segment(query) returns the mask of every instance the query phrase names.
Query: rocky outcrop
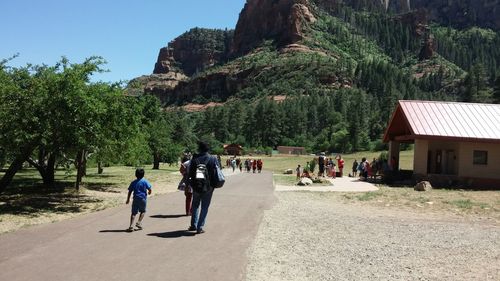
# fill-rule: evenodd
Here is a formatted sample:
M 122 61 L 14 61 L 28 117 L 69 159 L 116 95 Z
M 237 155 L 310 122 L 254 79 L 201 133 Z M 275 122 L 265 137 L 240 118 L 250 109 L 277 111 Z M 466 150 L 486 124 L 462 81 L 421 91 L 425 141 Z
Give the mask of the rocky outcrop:
M 207 68 L 226 61 L 228 56 L 230 43 L 232 42 L 233 31 L 210 29 L 194 28 L 178 37 L 169 43 L 168 46 L 161 49 L 153 72 L 155 74 L 164 74 L 173 71 L 181 71 L 190 77 L 194 74 Z
M 217 100 L 224 101 L 246 86 L 246 80 L 253 70 L 253 69 L 235 72 L 223 70 L 198 77 L 176 81 L 160 80 L 155 79 L 146 83 L 143 92 L 157 96 L 164 105 L 181 105 L 187 103 L 204 103 L 210 100 Z M 154 77 L 154 75 L 144 77 Z
M 303 29 L 304 25 L 315 22 L 316 20 L 308 0 L 276 0 L 272 1 L 266 0 L 248 0 L 240 15 L 235 31 L 231 52 L 232 56 L 239 56 L 247 53 L 262 43 L 262 41 L 270 39 L 275 41 L 279 47 L 297 42 L 304 38 Z
M 180 70 L 174 58 L 174 53 L 172 48 L 168 47 L 163 47 L 165 48 L 161 48 L 159 53 L 158 58 L 153 71 L 153 74 L 165 74 L 174 71 L 180 71 Z
M 428 32 L 425 36 L 423 45 L 421 50 L 419 54 L 419 61 L 431 59 L 433 57 L 435 50 L 434 42 L 434 38 Z
M 129 94 L 134 94 L 138 88 L 141 92 L 152 93 L 165 93 L 173 91 L 180 83 L 188 80 L 188 77 L 181 73 L 173 71 L 165 74 L 159 74 L 145 75 L 134 79 L 130 81 L 127 87 Z

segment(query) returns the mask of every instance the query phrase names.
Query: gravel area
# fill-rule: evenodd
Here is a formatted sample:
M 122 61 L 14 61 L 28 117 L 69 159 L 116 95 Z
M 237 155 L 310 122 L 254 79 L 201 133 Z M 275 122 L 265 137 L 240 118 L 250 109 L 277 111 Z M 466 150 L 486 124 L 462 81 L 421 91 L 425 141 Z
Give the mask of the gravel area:
M 500 280 L 500 226 L 494 222 L 482 222 L 478 220 L 467 220 L 445 215 L 431 215 L 414 212 L 380 208 L 364 205 L 343 203 L 339 200 L 314 192 L 275 192 L 279 202 L 264 215 L 258 234 L 250 251 L 246 277 L 247 281 L 300 280 L 476 280 Z

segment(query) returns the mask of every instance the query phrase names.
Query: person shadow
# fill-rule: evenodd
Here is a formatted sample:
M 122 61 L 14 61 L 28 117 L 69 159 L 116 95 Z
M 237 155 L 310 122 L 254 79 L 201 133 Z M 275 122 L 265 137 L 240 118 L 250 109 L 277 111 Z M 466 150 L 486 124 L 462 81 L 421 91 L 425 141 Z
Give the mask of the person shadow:
M 167 215 L 163 215 L 159 214 L 157 215 L 151 215 L 150 218 L 176 218 L 185 217 L 188 215 L 183 214 Z
M 195 232 L 191 232 L 186 230 L 178 230 L 174 231 L 158 233 L 150 233 L 146 235 L 151 236 L 155 236 L 161 238 L 173 238 L 188 237 L 195 236 Z
M 126 232 L 130 232 L 126 229 L 119 229 L 115 230 L 102 230 L 98 232 L 100 233 L 115 233 Z

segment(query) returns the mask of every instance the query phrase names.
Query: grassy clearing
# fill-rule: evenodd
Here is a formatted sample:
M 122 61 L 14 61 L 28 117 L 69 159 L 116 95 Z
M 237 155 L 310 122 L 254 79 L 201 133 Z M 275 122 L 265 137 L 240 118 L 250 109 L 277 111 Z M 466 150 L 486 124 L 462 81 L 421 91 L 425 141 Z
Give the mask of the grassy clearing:
M 44 187 L 36 169 L 25 169 L 19 172 L 14 179 L 13 184 L 0 197 L 0 233 L 12 231 L 26 226 L 54 222 L 119 205 L 125 203 L 128 185 L 134 179 L 135 168 L 122 166 L 105 168 L 103 174 L 99 175 L 95 169 L 88 169 L 88 173 L 79 192 L 74 189 L 75 174 L 64 171 L 57 171 L 56 175 L 57 185 L 53 188 Z M 146 168 L 146 178 L 153 184 L 153 195 L 162 194 L 176 190 L 176 184 L 180 178 L 177 167 L 162 166 L 160 170 L 153 170 Z

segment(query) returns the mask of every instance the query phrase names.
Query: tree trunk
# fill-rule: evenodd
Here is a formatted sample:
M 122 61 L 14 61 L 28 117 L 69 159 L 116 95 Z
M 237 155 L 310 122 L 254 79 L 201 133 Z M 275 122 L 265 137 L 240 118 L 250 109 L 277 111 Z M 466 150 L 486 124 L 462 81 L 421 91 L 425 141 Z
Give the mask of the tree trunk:
M 22 166 L 24 159 L 18 158 L 14 159 L 14 161 L 9 167 L 2 178 L 0 180 L 0 193 L 2 193 L 11 182 L 14 176 L 17 172 Z
M 97 162 L 98 168 L 98 173 L 99 175 L 103 173 L 102 162 L 100 161 Z
M 22 153 L 16 157 L 7 170 L 4 175 L 0 180 L 0 193 L 2 193 L 11 182 L 17 171 L 21 169 L 23 164 L 29 156 L 33 150 L 33 148 L 28 148 L 21 152 Z
M 75 188 L 78 192 L 79 191 L 81 180 L 82 182 L 82 178 L 84 175 L 84 171 L 86 163 L 86 151 L 84 150 L 80 150 L 77 155 L 76 160 L 77 176 L 75 184 Z
M 154 153 L 153 170 L 158 170 L 160 165 L 160 156 L 156 153 Z
M 43 183 L 46 186 L 51 187 L 54 185 L 55 179 L 55 169 L 56 157 L 56 153 L 49 153 L 48 156 L 47 162 L 45 165 L 45 158 L 46 156 L 45 151 L 41 150 L 39 154 L 39 156 L 38 163 L 28 157 L 27 161 L 38 170 L 41 177 L 42 177 Z
M 49 186 L 53 186 L 55 181 L 55 168 L 56 158 L 55 153 L 51 153 L 49 156 L 47 163 L 47 165 L 45 168 L 45 175 L 42 175 L 44 185 Z

